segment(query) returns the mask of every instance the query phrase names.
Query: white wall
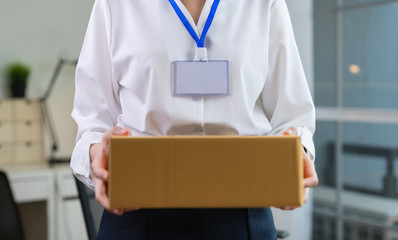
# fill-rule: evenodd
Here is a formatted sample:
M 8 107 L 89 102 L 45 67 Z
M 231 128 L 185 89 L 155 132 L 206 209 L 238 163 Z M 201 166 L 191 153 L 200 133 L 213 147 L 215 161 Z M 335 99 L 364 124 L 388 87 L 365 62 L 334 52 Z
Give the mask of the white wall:
M 5 98 L 9 96 L 8 89 L 4 75 L 4 69 L 12 61 L 22 61 L 29 65 L 32 69 L 29 81 L 27 94 L 28 98 L 38 98 L 43 94 L 49 82 L 59 56 L 63 55 L 72 58 L 78 57 L 91 10 L 94 0 L 0 0 L 0 98 Z M 59 156 L 70 156 L 74 145 L 76 130 L 75 124 L 69 115 L 72 109 L 74 86 L 74 67 L 68 66 L 62 70 L 49 99 L 48 104 L 55 123 L 60 142 Z

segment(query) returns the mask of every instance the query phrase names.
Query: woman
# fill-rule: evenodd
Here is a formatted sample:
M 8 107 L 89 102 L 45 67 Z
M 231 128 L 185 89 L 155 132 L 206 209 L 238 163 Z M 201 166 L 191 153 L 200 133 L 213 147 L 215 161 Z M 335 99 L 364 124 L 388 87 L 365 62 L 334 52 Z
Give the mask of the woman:
M 74 109 L 72 114 L 79 127 L 76 145 L 72 157 L 71 166 L 76 177 L 95 190 L 96 199 L 105 208 L 99 232 L 99 239 L 276 239 L 272 215 L 268 208 L 253 209 L 160 209 L 127 211 L 120 209 L 110 209 L 107 194 L 107 173 L 108 140 L 113 135 L 149 136 L 158 135 L 270 135 L 297 134 L 302 138 L 303 150 L 305 200 L 308 187 L 315 187 L 318 181 L 313 163 L 314 151 L 312 137 L 315 127 L 315 112 L 296 46 L 286 5 L 284 0 L 255 0 L 251 1 L 233 0 L 133 0 L 129 1 L 105 0 L 96 0 L 90 20 L 76 73 L 76 89 Z M 202 60 L 211 59 L 228 61 L 230 73 L 229 77 L 220 77 L 222 84 L 227 84 L 229 93 L 180 95 L 175 92 L 176 78 L 171 72 L 173 62 L 180 60 L 191 60 L 198 57 Z M 211 86 L 205 86 L 208 92 L 214 90 Z

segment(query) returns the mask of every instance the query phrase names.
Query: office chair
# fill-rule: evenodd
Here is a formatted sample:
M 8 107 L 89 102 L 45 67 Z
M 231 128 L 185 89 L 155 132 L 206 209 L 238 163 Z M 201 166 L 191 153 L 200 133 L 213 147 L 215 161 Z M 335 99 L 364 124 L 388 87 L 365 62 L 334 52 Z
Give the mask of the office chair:
M 16 203 L 14 200 L 13 196 L 7 176 L 4 172 L 0 170 L 0 239 L 5 240 L 19 240 L 24 239 L 22 224 L 18 208 Z
M 289 233 L 287 231 L 283 230 L 277 230 L 277 238 L 279 239 L 283 239 L 289 236 Z
M 97 238 L 97 234 L 102 216 L 103 208 L 100 204 L 96 202 L 94 192 L 91 190 L 76 178 L 75 179 L 77 188 L 81 205 L 82 207 L 86 228 L 89 240 L 94 240 Z

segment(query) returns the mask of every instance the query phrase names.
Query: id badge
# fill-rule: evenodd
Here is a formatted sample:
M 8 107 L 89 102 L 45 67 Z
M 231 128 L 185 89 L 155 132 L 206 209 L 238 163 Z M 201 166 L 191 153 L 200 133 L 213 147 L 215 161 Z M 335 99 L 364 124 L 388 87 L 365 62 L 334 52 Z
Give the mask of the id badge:
M 207 61 L 176 61 L 172 63 L 173 95 L 176 96 L 186 96 L 209 95 L 229 95 L 229 62 L 225 60 L 211 60 Z

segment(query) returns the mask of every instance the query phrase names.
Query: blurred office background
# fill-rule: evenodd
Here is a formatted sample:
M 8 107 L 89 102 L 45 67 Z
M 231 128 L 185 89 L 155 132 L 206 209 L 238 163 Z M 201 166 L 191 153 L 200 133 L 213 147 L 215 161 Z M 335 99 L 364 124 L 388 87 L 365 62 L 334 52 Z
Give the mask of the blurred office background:
M 314 138 L 317 150 L 317 158 L 316 163 L 320 178 L 320 188 L 315 190 L 313 227 L 314 239 L 398 239 L 397 222 L 398 218 L 397 169 L 395 162 L 398 155 L 398 140 L 396 136 L 398 128 L 398 26 L 398 2 L 389 0 L 323 0 L 314 2 L 314 97 L 318 112 L 317 121 L 317 131 Z
M 288 230 L 292 235 L 287 239 L 302 240 L 391 240 L 398 239 L 398 202 L 397 183 L 398 167 L 395 161 L 398 154 L 398 37 L 398 0 L 287 0 L 301 57 L 317 109 L 317 130 L 314 138 L 317 150 L 316 165 L 321 184 L 311 193 L 313 197 L 305 207 L 291 212 L 274 211 L 277 227 Z M 10 94 L 5 75 L 6 68 L 12 61 L 24 62 L 32 68 L 28 83 L 27 98 L 38 99 L 45 93 L 60 58 L 71 60 L 77 59 L 82 43 L 93 1 L 87 0 L 51 1 L 47 0 L 28 1 L 24 0 L 0 0 L 0 102 L 9 100 Z M 86 232 L 80 206 L 72 177 L 67 166 L 46 167 L 46 160 L 51 154 L 51 139 L 46 126 L 44 130 L 42 167 L 32 167 L 35 163 L 18 163 L 18 168 L 10 167 L 4 156 L 0 154 L 0 164 L 9 172 L 21 213 L 27 239 L 86 239 Z M 50 95 L 46 102 L 60 144 L 54 156 L 58 158 L 69 158 L 74 145 L 76 127 L 70 116 L 73 102 L 74 82 L 74 64 L 65 64 L 60 71 Z M 29 187 L 17 190 L 23 179 L 30 181 L 36 176 L 45 179 L 46 187 L 42 198 L 29 193 Z M 0 136 L 0 153 L 2 145 Z

